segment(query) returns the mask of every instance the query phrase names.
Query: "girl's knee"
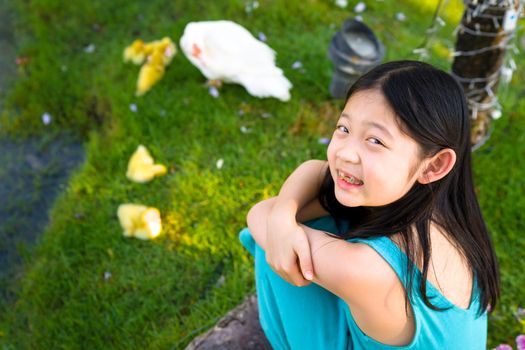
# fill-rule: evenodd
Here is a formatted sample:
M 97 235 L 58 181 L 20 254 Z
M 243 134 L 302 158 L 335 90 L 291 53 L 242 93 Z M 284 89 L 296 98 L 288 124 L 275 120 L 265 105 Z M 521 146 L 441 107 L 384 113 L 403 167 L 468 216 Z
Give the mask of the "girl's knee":
M 242 245 L 249 251 L 251 255 L 255 257 L 255 244 L 256 244 L 248 228 L 245 228 L 240 231 L 239 235 L 239 239 Z

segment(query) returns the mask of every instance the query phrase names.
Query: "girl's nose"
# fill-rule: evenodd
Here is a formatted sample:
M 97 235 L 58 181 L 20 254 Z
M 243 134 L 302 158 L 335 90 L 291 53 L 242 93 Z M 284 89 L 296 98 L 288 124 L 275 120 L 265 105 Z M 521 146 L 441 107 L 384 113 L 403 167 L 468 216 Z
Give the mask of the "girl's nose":
M 337 157 L 338 157 L 343 161 L 353 163 L 359 163 L 360 159 L 359 154 L 356 148 L 351 146 L 347 146 L 339 149 L 337 153 Z

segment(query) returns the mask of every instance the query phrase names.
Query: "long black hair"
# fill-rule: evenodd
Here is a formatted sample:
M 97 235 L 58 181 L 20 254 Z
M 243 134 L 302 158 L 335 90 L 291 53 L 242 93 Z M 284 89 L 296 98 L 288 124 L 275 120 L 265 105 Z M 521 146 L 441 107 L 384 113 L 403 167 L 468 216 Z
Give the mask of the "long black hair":
M 406 302 L 412 290 L 416 243 L 420 250 L 418 256 L 422 257 L 422 277 L 419 284 L 419 290 L 426 305 L 435 310 L 443 310 L 433 305 L 427 297 L 426 283 L 431 253 L 430 224 L 434 223 L 444 231 L 448 240 L 454 244 L 467 261 L 480 294 L 480 314 L 489 309 L 493 310 L 499 296 L 499 274 L 496 256 L 474 192 L 471 168 L 470 129 L 466 100 L 461 86 L 452 76 L 428 64 L 415 61 L 394 61 L 378 66 L 359 78 L 348 91 L 347 100 L 358 91 L 376 90 L 382 93 L 396 116 L 401 129 L 419 144 L 421 158 L 430 157 L 446 147 L 456 152 L 456 162 L 452 170 L 443 179 L 427 184 L 416 183 L 403 197 L 387 205 L 375 207 L 345 207 L 337 201 L 334 192 L 334 182 L 328 169 L 320 189 L 319 198 L 323 207 L 335 218 L 347 220 L 350 224 L 350 229 L 342 238 L 385 236 L 400 234 L 402 245 L 408 258 Z

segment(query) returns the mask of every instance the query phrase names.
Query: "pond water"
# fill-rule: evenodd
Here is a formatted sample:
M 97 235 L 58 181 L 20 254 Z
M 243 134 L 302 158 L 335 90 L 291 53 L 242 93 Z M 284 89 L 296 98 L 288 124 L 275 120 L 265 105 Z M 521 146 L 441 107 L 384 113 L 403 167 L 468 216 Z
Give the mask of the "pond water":
M 21 267 L 24 256 L 30 254 L 33 246 L 43 231 L 48 221 L 48 212 L 57 195 L 64 189 L 71 171 L 83 160 L 83 150 L 81 144 L 73 138 L 66 135 L 55 137 L 41 137 L 22 140 L 0 140 L 0 267 L 0 299 L 11 299 L 13 294 L 10 288 L 15 277 L 22 272 Z

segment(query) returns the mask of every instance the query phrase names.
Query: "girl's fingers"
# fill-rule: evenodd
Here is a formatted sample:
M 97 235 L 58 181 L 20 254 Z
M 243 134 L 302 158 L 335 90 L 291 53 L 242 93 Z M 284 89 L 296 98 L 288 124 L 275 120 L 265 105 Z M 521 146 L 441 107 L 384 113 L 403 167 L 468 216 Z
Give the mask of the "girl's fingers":
M 303 278 L 303 276 L 300 270 L 299 263 L 297 259 L 291 263 L 290 262 L 284 265 L 272 263 L 272 259 L 268 259 L 267 256 L 267 261 L 271 268 L 276 273 L 282 278 L 289 283 L 295 286 L 305 286 L 311 283 L 311 282 Z
M 292 276 L 293 275 L 279 275 L 289 283 L 295 286 L 300 287 L 305 286 L 311 283 L 311 281 L 305 280 L 299 270 L 297 273 Z
M 311 281 L 313 278 L 313 274 L 314 274 L 312 261 L 311 256 L 310 246 L 308 240 L 304 234 L 300 236 L 303 237 L 296 242 L 295 251 L 298 257 L 300 268 L 302 272 L 302 276 L 307 280 Z

